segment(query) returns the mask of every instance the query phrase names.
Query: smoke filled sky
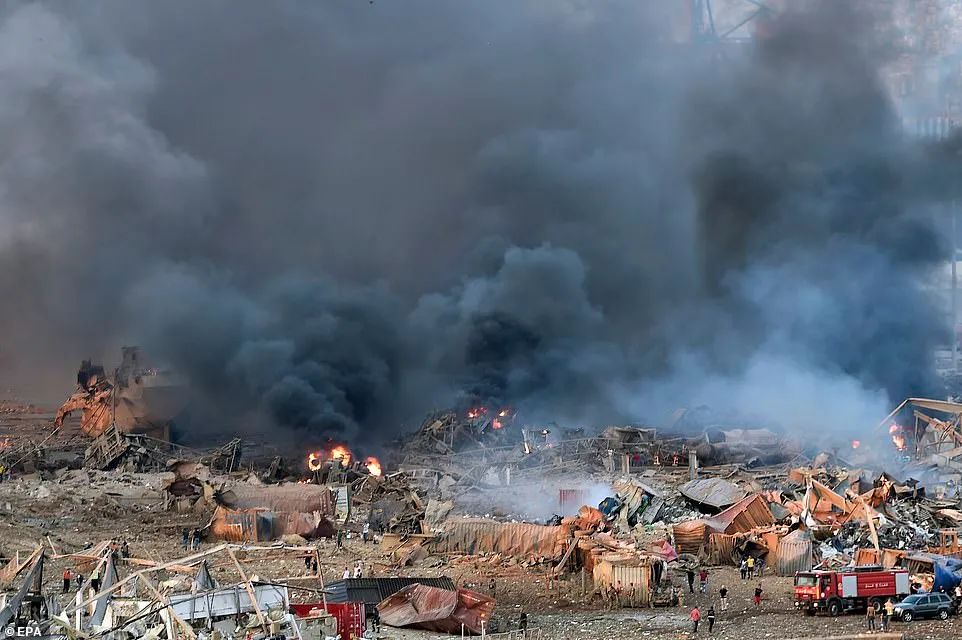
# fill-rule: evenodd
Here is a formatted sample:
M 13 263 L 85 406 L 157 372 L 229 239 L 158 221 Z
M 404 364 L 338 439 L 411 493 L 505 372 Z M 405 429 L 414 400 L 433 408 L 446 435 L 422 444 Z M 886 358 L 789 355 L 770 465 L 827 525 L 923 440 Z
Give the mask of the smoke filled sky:
M 878 70 L 896 55 L 882 16 L 860 14 L 854 3 L 816 2 L 774 17 L 766 38 L 718 57 L 678 39 L 681 2 L 539 0 L 474 2 L 207 2 L 6 3 L 0 10 L 0 292 L 3 296 L 1 378 L 34 381 L 57 396 L 70 391 L 75 363 L 90 354 L 112 366 L 120 344 L 142 344 L 149 356 L 186 373 L 196 394 L 197 425 L 351 439 L 384 438 L 430 409 L 469 401 L 516 406 L 532 419 L 574 424 L 656 419 L 672 408 L 702 404 L 830 432 L 875 424 L 892 402 L 910 393 L 941 393 L 931 371 L 932 348 L 946 337 L 943 319 L 922 287 L 945 250 L 930 211 L 958 177 L 937 162 L 946 158 L 903 134 Z

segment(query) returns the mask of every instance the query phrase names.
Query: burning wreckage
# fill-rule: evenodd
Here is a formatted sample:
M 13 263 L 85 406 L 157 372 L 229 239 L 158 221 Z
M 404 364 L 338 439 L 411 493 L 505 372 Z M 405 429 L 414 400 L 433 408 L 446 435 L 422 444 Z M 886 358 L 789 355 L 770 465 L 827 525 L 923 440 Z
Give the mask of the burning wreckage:
M 876 436 L 852 442 L 845 450 L 813 453 L 775 431 L 705 418 L 704 410 L 679 412 L 660 426 L 610 426 L 593 436 L 585 430 L 526 424 L 512 408 L 491 408 L 431 413 L 414 433 L 400 441 L 386 460 L 355 456 L 347 444 L 330 443 L 297 459 L 242 457 L 240 441 L 209 451 L 194 451 L 142 432 L 136 419 L 100 423 L 96 407 L 132 404 L 122 393 L 140 374 L 122 366 L 109 383 L 99 368 L 84 364 L 80 390 L 57 415 L 58 426 L 80 395 L 87 400 L 81 431 L 95 438 L 87 448 L 86 470 L 56 471 L 56 484 L 67 486 L 137 473 L 160 475 L 156 500 L 166 514 L 198 523 L 184 534 L 185 556 L 169 560 L 133 553 L 114 539 L 68 554 L 49 541 L 9 560 L 0 575 L 7 592 L 5 620 L 33 620 L 82 638 L 96 631 L 123 637 L 242 637 L 282 633 L 302 637 L 365 632 L 365 620 L 448 633 L 482 633 L 511 622 L 500 616 L 493 583 L 519 571 L 579 585 L 587 606 L 666 607 L 679 605 L 681 578 L 689 569 L 710 565 L 738 565 L 748 557 L 778 576 L 875 566 L 905 569 L 913 590 L 954 589 L 962 579 L 961 558 L 962 404 L 914 398 L 908 399 L 879 424 Z M 324 569 L 340 551 L 344 537 L 378 540 L 380 578 L 345 569 L 339 580 L 324 580 Z M 70 602 L 44 595 L 43 564 L 69 564 L 72 574 L 86 576 Z M 243 566 L 257 558 L 294 558 L 308 569 L 299 575 L 263 578 L 272 565 Z M 443 575 L 481 575 L 476 582 L 455 584 Z M 151 412 L 129 410 L 116 416 L 147 415 Z M 105 405 L 101 393 L 118 394 Z

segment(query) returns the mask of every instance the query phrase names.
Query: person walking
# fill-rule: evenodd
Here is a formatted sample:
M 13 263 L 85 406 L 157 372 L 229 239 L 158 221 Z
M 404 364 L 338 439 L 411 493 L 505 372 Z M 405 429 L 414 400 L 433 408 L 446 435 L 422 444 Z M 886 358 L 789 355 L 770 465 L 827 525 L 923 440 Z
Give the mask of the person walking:
M 528 617 L 526 612 L 522 610 L 519 616 L 519 628 L 522 632 L 526 632 L 528 627 Z
M 341 550 L 343 547 L 343 538 L 344 534 L 343 529 L 338 528 L 336 535 L 336 545 L 338 550 Z
M 740 576 L 742 580 L 745 580 L 747 576 L 747 560 L 743 557 L 740 563 Z
M 63 586 L 62 593 L 65 594 L 69 592 L 73 576 L 71 570 L 68 566 L 63 572 Z
M 752 555 L 747 558 L 747 579 L 754 579 L 755 559 Z
M 345 567 L 342 577 L 342 579 L 349 579 L 351 576 L 351 572 L 349 567 Z
M 759 608 L 763 592 L 761 583 L 760 582 L 756 588 L 755 587 L 753 598 L 754 605 Z
M 687 568 L 687 580 L 689 588 L 689 592 L 694 595 L 694 591 L 693 584 L 694 586 L 695 573 L 691 568 Z
M 618 579 L 614 590 L 616 607 L 619 609 L 623 608 L 623 589 L 622 582 Z
M 189 541 L 190 533 L 187 528 L 182 528 L 182 542 L 184 551 L 189 550 Z
M 370 523 L 365 522 L 362 529 L 362 537 L 363 543 L 367 544 L 369 542 L 370 530 Z
M 707 618 L 709 633 L 712 634 L 713 632 L 713 627 L 715 623 L 716 613 L 713 605 L 711 605 L 707 612 Z
M 875 609 L 871 603 L 866 607 L 866 612 L 865 617 L 867 629 L 870 633 L 876 632 L 876 614 Z
M 882 626 L 884 631 L 889 630 L 889 622 L 894 614 L 895 605 L 892 598 L 888 598 L 882 609 Z
M 701 615 L 699 610 L 697 606 L 692 608 L 690 615 L 690 619 L 693 625 L 692 633 L 697 633 L 700 620 L 701 620 Z
M 707 593 L 708 581 L 708 574 L 707 569 L 703 567 L 700 571 L 699 575 L 700 593 Z
M 727 611 L 728 607 L 728 590 L 726 586 L 724 586 L 719 590 L 720 602 L 720 607 L 721 611 Z

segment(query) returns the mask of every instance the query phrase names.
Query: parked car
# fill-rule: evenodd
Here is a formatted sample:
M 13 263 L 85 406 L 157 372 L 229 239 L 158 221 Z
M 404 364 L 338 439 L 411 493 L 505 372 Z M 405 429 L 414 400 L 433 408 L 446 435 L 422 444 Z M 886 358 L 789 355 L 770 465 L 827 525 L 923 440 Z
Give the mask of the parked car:
M 905 622 L 911 622 L 914 618 L 937 617 L 943 620 L 947 619 L 953 610 L 953 601 L 946 593 L 930 593 L 928 594 L 915 594 L 907 597 L 896 605 L 894 609 L 894 617 Z

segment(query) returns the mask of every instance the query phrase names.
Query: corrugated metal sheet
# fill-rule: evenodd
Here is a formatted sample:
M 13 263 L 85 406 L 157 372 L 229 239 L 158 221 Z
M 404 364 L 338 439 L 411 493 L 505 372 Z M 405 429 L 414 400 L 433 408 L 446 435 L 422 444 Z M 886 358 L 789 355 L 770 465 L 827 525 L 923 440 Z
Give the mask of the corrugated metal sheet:
M 650 598 L 651 570 L 650 563 L 644 561 L 640 566 L 637 558 L 626 559 L 618 554 L 603 554 L 600 560 L 595 563 L 592 574 L 595 584 L 612 588 L 617 587 L 620 580 L 622 594 L 622 606 L 647 606 Z M 635 595 L 631 596 L 632 587 Z
M 495 605 L 494 599 L 484 594 L 460 588 L 454 592 L 418 584 L 407 586 L 377 605 L 382 623 L 396 627 L 414 627 L 438 632 L 455 634 L 461 632 L 462 624 L 466 631 L 477 634 L 482 633 L 482 623 L 489 621 Z
M 584 505 L 587 499 L 588 493 L 586 489 L 559 489 L 559 513 L 563 514 L 576 513 L 582 505 Z
M 404 627 L 437 620 L 445 618 L 452 614 L 457 604 L 458 594 L 454 591 L 439 589 L 418 584 L 407 586 L 380 602 L 377 607 L 382 623 L 395 627 Z
M 494 599 L 481 593 L 464 589 L 449 591 L 420 584 L 405 587 L 393 595 L 383 600 L 377 607 L 382 622 L 393 627 L 413 627 L 446 633 L 460 633 L 463 624 L 465 631 L 472 633 L 481 633 L 482 623 L 491 619 L 491 613 L 494 609 Z
M 678 523 L 672 526 L 672 532 L 675 544 L 676 551 L 681 554 L 698 554 L 703 545 L 707 545 L 707 527 L 704 520 L 699 519 Z
M 900 565 L 902 558 L 909 554 L 907 551 L 894 549 L 882 549 L 881 552 L 871 548 L 862 548 L 856 550 L 854 558 L 854 564 L 858 566 L 873 565 L 879 565 L 885 568 L 893 568 Z
M 483 520 L 466 520 L 453 521 L 440 533 L 434 541 L 427 543 L 426 548 L 433 553 L 457 553 L 471 555 L 483 553 L 500 553 L 507 556 L 527 557 L 532 556 L 559 559 L 565 550 L 568 542 L 568 530 L 563 526 L 544 526 L 521 523 L 505 523 Z
M 456 588 L 452 579 L 448 577 L 430 578 L 404 577 L 395 578 L 350 578 L 331 583 L 327 587 L 328 594 L 327 598 L 328 602 L 336 603 L 347 602 L 361 602 L 371 605 L 375 605 L 404 588 L 416 584 L 421 584 L 453 592 Z
M 792 576 L 799 571 L 809 571 L 814 567 L 813 546 L 811 537 L 808 532 L 797 530 L 784 537 L 779 541 L 775 555 L 775 564 L 776 574 L 780 576 Z
M 706 478 L 693 480 L 681 486 L 678 491 L 687 498 L 697 503 L 713 507 L 717 509 L 722 509 L 738 502 L 746 497 L 746 492 L 730 482 L 721 478 Z
M 706 525 L 718 533 L 734 534 L 748 532 L 755 528 L 774 525 L 774 520 L 766 499 L 761 494 L 754 494 L 741 500 L 716 516 L 704 520 Z
M 236 510 L 253 509 L 264 509 L 277 512 L 294 512 L 307 513 L 318 512 L 324 515 L 335 515 L 335 507 L 330 488 L 322 485 L 293 483 L 281 485 L 259 486 L 244 484 L 236 484 L 221 492 L 218 497 L 222 504 Z
M 278 539 L 287 534 L 296 534 L 309 539 L 326 534 L 331 528 L 319 513 L 274 512 L 263 509 L 234 510 L 219 505 L 215 510 L 210 525 L 210 532 L 215 539 L 239 542 L 269 541 Z
M 215 591 L 197 594 L 174 594 L 170 596 L 171 609 L 183 620 L 192 621 L 209 618 L 218 618 L 253 612 L 254 609 L 246 588 L 239 586 L 221 588 Z M 281 586 L 254 584 L 253 589 L 258 605 L 263 612 L 273 609 L 287 610 L 289 600 L 287 587 Z
M 709 557 L 714 564 L 733 564 L 736 537 L 732 535 L 711 533 L 709 536 L 708 545 Z

